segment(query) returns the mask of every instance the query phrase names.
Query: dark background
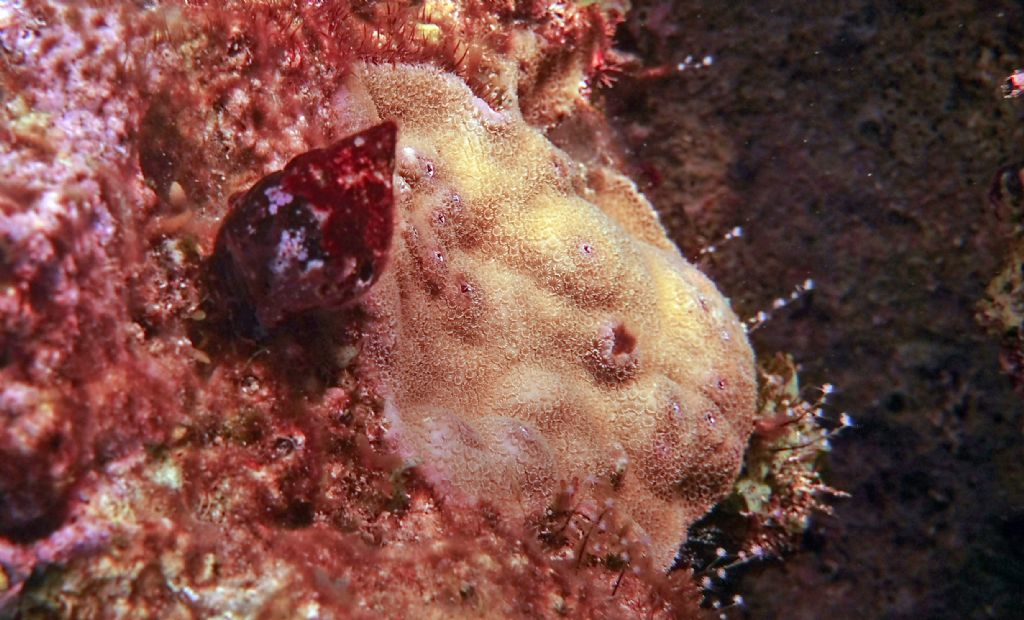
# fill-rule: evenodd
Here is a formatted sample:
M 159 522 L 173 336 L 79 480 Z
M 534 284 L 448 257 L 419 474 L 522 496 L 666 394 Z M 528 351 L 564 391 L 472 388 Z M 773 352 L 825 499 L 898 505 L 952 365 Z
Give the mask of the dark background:
M 858 425 L 835 443 L 827 481 L 853 495 L 837 503 L 835 518 L 820 518 L 806 535 L 802 549 L 784 563 L 767 563 L 736 579 L 747 605 L 731 615 L 758 618 L 1024 618 L 1024 407 L 999 365 L 999 341 L 975 323 L 976 304 L 1007 258 L 1013 224 L 990 207 L 985 195 L 998 168 L 1024 160 L 1024 100 L 1003 100 L 999 88 L 1006 76 L 1024 64 L 1024 2 L 971 2 L 699 2 L 639 2 L 619 38 L 619 46 L 640 56 L 647 67 L 674 67 L 688 56 L 714 56 L 708 68 L 623 76 L 607 96 L 645 189 L 678 242 L 691 254 L 738 223 L 746 233 L 703 264 L 743 316 L 751 316 L 810 276 L 817 290 L 777 315 L 753 336 L 758 352 L 789 351 L 802 363 L 804 384 L 836 384 L 835 414 L 848 410 Z

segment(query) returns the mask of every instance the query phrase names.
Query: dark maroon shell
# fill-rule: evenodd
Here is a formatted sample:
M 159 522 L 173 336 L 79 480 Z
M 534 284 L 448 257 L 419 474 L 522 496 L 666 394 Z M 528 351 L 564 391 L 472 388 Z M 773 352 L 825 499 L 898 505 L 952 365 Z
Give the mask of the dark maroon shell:
M 390 120 L 346 138 L 325 149 L 312 150 L 295 157 L 281 170 L 264 177 L 245 193 L 233 199 L 231 209 L 219 230 L 212 261 L 221 296 L 227 295 L 233 314 L 249 314 L 263 328 L 272 328 L 288 317 L 313 310 L 341 308 L 359 299 L 377 279 L 386 262 L 394 226 L 393 177 L 397 128 Z

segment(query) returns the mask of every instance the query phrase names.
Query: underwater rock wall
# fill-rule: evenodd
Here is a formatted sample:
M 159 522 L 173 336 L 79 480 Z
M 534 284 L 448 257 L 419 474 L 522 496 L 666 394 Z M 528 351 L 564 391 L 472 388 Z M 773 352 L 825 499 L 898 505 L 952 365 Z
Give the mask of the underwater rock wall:
M 189 5 L 26 2 L 0 8 L 3 50 L 0 205 L 3 430 L 0 434 L 0 608 L 5 615 L 236 616 L 423 616 L 681 616 L 694 612 L 699 594 L 686 567 L 667 573 L 687 527 L 731 489 L 756 412 L 753 356 L 741 325 L 718 290 L 667 239 L 650 204 L 614 165 L 622 158 L 590 93 L 612 70 L 611 36 L 622 10 L 613 3 L 324 3 L 304 8 L 241 1 Z M 332 166 L 372 134 L 359 132 L 389 119 L 397 123 L 395 202 L 374 212 L 395 231 L 391 240 L 358 254 L 328 242 L 340 225 L 298 183 L 326 186 L 343 178 Z M 287 221 L 258 234 L 262 220 L 243 210 L 254 204 L 271 219 L 313 205 L 302 225 L 324 235 L 315 247 Z M 315 288 L 311 274 L 327 264 L 343 291 Z M 562 132 L 558 149 L 542 133 L 567 119 L 581 127 L 578 135 Z M 312 288 L 265 279 L 263 256 L 280 261 L 269 268 Z M 358 194 L 368 187 L 362 177 L 347 175 Z

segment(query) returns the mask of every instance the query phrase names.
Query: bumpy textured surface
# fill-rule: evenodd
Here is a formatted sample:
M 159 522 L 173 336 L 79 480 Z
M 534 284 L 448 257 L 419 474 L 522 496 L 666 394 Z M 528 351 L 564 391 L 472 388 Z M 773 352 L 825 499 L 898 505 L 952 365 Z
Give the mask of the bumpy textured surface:
M 700 599 L 689 565 L 665 572 L 687 523 L 729 486 L 753 412 L 751 355 L 730 311 L 711 285 L 681 259 L 632 183 L 605 166 L 617 160 L 601 110 L 591 107 L 587 84 L 598 83 L 617 19 L 610 3 L 356 2 L 285 3 L 273 1 L 123 3 L 27 0 L 0 5 L 0 498 L 0 617 L 688 617 Z M 399 171 L 357 188 L 396 186 L 396 205 L 370 197 L 380 216 L 395 210 L 393 244 L 364 241 L 379 281 L 357 304 L 363 285 L 324 297 L 276 276 L 312 269 L 311 244 L 288 256 L 267 290 L 263 269 L 279 255 L 280 235 L 239 235 L 228 255 L 239 276 L 263 292 L 234 301 L 266 308 L 264 333 L 240 333 L 218 317 L 220 298 L 240 295 L 212 286 L 218 231 L 232 230 L 232 197 L 259 188 L 239 229 L 276 207 L 307 207 L 271 191 L 289 161 L 321 160 L 324 148 L 388 119 L 397 121 L 399 145 L 375 161 Z M 538 132 L 582 111 L 556 139 L 564 154 Z M 319 234 L 311 218 L 296 224 Z
M 668 567 L 688 525 L 726 492 L 737 472 L 753 420 L 755 391 L 751 351 L 740 326 L 721 294 L 666 239 L 651 208 L 631 184 L 600 168 L 589 175 L 522 120 L 515 105 L 497 113 L 456 79 L 426 66 L 364 68 L 364 83 L 381 116 L 399 123 L 399 226 L 391 269 L 369 296 L 375 332 L 368 346 L 389 391 L 394 438 L 402 449 L 422 462 L 425 473 L 457 501 L 486 501 L 511 514 L 539 514 L 551 503 L 559 481 L 576 481 L 613 498 L 653 539 L 652 553 L 660 565 Z

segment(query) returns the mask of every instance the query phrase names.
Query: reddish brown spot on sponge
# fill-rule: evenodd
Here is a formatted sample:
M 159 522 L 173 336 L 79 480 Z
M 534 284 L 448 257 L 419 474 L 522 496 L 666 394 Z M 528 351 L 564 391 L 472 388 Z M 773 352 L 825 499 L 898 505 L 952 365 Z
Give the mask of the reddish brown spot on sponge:
M 637 353 L 637 338 L 622 322 L 611 325 L 605 325 L 600 329 L 591 349 L 587 351 L 584 357 L 588 368 L 595 378 L 603 382 L 616 383 L 627 381 L 636 375 L 639 362 L 639 357 Z

